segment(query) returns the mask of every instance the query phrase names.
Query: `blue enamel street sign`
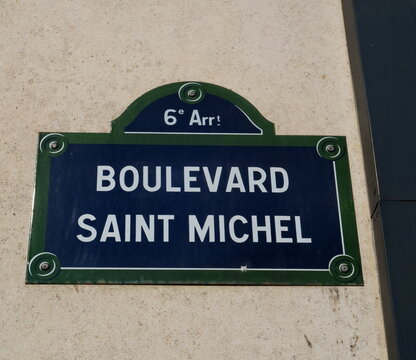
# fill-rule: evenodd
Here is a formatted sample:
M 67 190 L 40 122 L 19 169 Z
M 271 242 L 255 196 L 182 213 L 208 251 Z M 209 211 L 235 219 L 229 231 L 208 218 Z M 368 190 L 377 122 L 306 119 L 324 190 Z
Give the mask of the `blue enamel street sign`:
M 191 82 L 166 85 L 144 95 L 133 103 L 119 119 L 115 120 L 111 134 L 40 133 L 34 213 L 28 260 L 27 283 L 126 283 L 273 284 L 321 284 L 326 285 L 363 284 L 345 138 L 337 136 L 275 136 L 273 125 L 263 118 L 252 105 L 235 93 L 211 84 Z

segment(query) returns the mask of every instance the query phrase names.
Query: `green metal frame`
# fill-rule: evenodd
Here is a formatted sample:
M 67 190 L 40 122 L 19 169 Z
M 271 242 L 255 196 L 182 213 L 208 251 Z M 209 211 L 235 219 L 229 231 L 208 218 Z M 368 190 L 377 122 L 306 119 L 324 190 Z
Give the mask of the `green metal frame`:
M 274 285 L 363 285 L 363 278 L 361 270 L 359 248 L 348 159 L 346 139 L 341 136 L 275 136 L 273 124 L 262 117 L 255 107 L 239 95 L 219 86 L 199 82 L 206 92 L 228 99 L 241 108 L 257 126 L 263 129 L 263 135 L 231 135 L 129 134 L 125 134 L 124 129 L 147 105 L 164 96 L 175 93 L 185 82 L 167 85 L 157 88 L 145 94 L 132 103 L 120 117 L 112 122 L 112 132 L 108 134 L 94 133 L 39 133 L 34 204 L 29 247 L 26 282 L 36 284 L 45 283 L 54 284 L 211 284 Z M 345 254 L 341 254 L 330 263 L 327 271 L 302 271 L 282 270 L 274 271 L 244 270 L 74 270 L 60 269 L 59 259 L 54 258 L 53 254 L 44 253 L 49 183 L 50 162 L 53 156 L 58 156 L 70 144 L 79 144 L 184 145 L 201 146 L 205 145 L 218 146 L 302 146 L 318 148 L 319 156 L 335 162 L 345 250 Z M 350 271 L 342 274 L 339 269 L 340 263 L 349 265 Z M 58 149 L 54 152 L 49 146 L 52 140 L 58 142 Z M 338 150 L 330 153 L 325 150 L 329 143 Z M 49 263 L 49 269 L 44 271 L 39 267 L 42 262 Z

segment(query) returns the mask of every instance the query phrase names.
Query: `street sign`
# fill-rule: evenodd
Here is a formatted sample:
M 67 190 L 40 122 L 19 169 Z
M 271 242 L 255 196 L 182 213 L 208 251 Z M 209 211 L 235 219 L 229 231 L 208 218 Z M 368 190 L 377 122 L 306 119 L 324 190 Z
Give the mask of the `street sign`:
M 358 285 L 363 284 L 345 137 L 339 136 L 275 136 L 273 124 L 264 119 L 253 106 L 237 94 L 212 84 L 189 82 L 170 84 L 153 90 L 136 100 L 113 124 L 111 134 L 40 133 L 39 142 L 35 198 L 27 270 L 27 283 L 216 284 Z

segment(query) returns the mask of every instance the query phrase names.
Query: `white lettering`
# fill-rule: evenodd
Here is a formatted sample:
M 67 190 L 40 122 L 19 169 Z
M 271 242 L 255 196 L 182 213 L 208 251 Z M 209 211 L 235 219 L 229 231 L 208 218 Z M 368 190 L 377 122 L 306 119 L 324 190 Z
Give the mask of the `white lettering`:
M 155 179 L 155 185 L 150 187 L 149 182 L 149 175 L 148 166 L 144 166 L 143 169 L 143 187 L 146 191 L 151 192 L 155 192 L 161 189 L 161 166 L 156 166 L 155 168 L 156 172 Z
M 207 184 L 208 188 L 210 192 L 217 192 L 219 184 L 220 178 L 222 171 L 222 167 L 217 167 L 216 170 L 214 177 L 214 179 L 212 179 L 211 175 L 210 175 L 208 167 L 203 167 L 203 170 Z
M 193 176 L 190 175 L 191 172 L 194 172 L 199 171 L 200 167 L 184 167 L 184 191 L 187 192 L 199 192 L 201 191 L 200 187 L 191 187 L 191 182 L 195 182 L 197 179 L 197 177 Z
M 119 176 L 120 186 L 124 191 L 129 192 L 133 191 L 138 187 L 139 181 L 139 175 L 138 171 L 135 167 L 131 166 L 125 166 L 127 167 L 123 167 L 121 171 Z M 126 174 L 129 170 L 132 174 L 133 178 L 132 184 L 129 186 L 127 186 L 125 181 L 126 175 Z
M 240 237 L 236 236 L 235 231 L 235 223 L 236 221 L 240 221 L 244 224 L 247 224 L 248 221 L 242 216 L 238 215 L 236 215 L 232 217 L 229 222 L 229 230 L 230 236 L 233 241 L 237 243 L 241 243 L 245 242 L 248 238 L 249 236 L 248 234 L 244 234 Z
M 274 216 L 275 229 L 276 239 L 276 243 L 293 243 L 293 239 L 291 238 L 283 238 L 282 236 L 282 232 L 284 232 L 288 231 L 288 227 L 281 224 L 281 221 L 290 221 L 290 216 Z
M 208 232 L 209 234 L 209 242 L 215 242 L 215 235 L 214 215 L 207 215 L 206 219 L 202 228 L 201 227 L 195 215 L 188 215 L 189 227 L 189 242 L 195 242 L 195 233 L 196 231 L 201 242 L 203 242 Z
M 117 242 L 121 242 L 121 239 L 118 224 L 117 222 L 116 215 L 110 213 L 107 217 L 103 231 L 100 240 L 100 242 L 106 242 L 108 238 L 113 237 L 116 243 Z M 113 231 L 110 231 L 110 228 L 113 228 Z
M 199 112 L 196 108 L 195 110 L 193 110 L 189 124 L 191 126 L 195 124 L 198 125 L 202 126 L 203 125 L 200 117 Z
M 125 217 L 125 242 L 130 242 L 131 232 L 131 215 L 126 214 Z
M 154 223 L 154 215 L 149 215 L 149 223 L 148 225 L 146 221 L 143 216 L 144 215 L 136 215 L 136 234 L 135 241 L 137 242 L 141 242 L 142 240 L 142 232 L 144 232 L 148 241 L 150 242 L 154 242 L 154 234 L 155 230 Z
M 236 188 L 240 190 L 240 192 L 244 192 L 246 191 L 244 185 L 239 168 L 237 167 L 232 167 L 229 176 L 226 189 L 226 192 L 230 192 L 233 190 L 232 189 Z
M 218 216 L 219 224 L 219 236 L 220 242 L 225 242 L 225 226 L 224 215 L 220 215 Z
M 268 192 L 263 184 L 267 177 L 266 172 L 262 169 L 258 167 L 248 167 L 249 190 L 251 192 L 255 192 L 255 186 L 257 186 L 260 190 L 262 193 Z M 254 175 L 256 173 L 260 174 L 260 178 L 255 180 Z
M 97 168 L 97 176 L 96 191 L 110 191 L 114 189 L 116 184 L 114 178 L 115 173 L 114 169 L 110 166 L 104 165 L 98 165 Z M 103 181 L 107 181 L 109 184 L 105 186 L 103 185 Z M 105 175 L 104 172 L 108 172 Z
M 89 231 L 91 234 L 88 236 L 84 236 L 80 234 L 77 235 L 78 240 L 82 241 L 83 242 L 89 242 L 93 241 L 96 237 L 97 233 L 96 229 L 92 226 L 84 223 L 85 220 L 95 221 L 96 219 L 93 215 L 89 214 L 85 214 L 80 216 L 78 220 L 78 224 L 80 228 Z
M 174 215 L 159 215 L 157 216 L 158 220 L 163 220 L 163 242 L 169 242 L 169 222 L 170 220 L 174 220 Z
M 172 184 L 172 168 L 169 166 L 167 166 L 166 169 L 166 191 L 169 192 L 180 192 L 182 188 L 178 187 L 173 187 Z
M 271 188 L 273 193 L 282 193 L 288 190 L 289 184 L 289 179 L 288 174 L 285 169 L 284 169 L 280 167 L 271 167 L 270 169 L 271 183 Z M 276 182 L 276 173 L 281 173 L 283 179 L 283 183 L 281 187 L 277 187 Z
M 295 216 L 295 221 L 296 235 L 296 239 L 297 243 L 312 243 L 312 239 L 310 238 L 303 238 L 302 235 L 302 231 L 301 227 L 300 216 Z
M 258 234 L 261 230 L 262 231 L 266 233 L 266 242 L 270 243 L 272 242 L 271 227 L 270 220 L 270 216 L 265 216 L 265 225 L 263 226 L 258 225 L 257 220 L 257 216 L 253 215 L 252 217 L 251 215 L 252 225 L 252 230 L 253 242 L 256 243 L 258 242 Z

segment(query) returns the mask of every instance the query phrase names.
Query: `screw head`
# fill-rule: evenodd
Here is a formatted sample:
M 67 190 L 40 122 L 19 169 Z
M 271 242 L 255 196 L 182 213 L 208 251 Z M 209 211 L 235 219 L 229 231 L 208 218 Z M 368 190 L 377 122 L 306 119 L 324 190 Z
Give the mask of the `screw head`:
M 57 141 L 52 141 L 49 145 L 50 149 L 55 150 L 57 149 L 59 145 Z
M 197 91 L 193 89 L 190 89 L 189 91 L 188 89 L 187 96 L 192 98 L 196 96 L 197 95 Z
M 336 149 L 334 145 L 330 144 L 325 147 L 326 151 L 331 153 L 335 151 Z
M 342 273 L 346 273 L 350 271 L 350 266 L 348 264 L 344 263 L 343 263 L 339 265 L 339 271 Z
M 48 270 L 50 266 L 48 262 L 42 262 L 39 266 L 40 269 L 44 271 L 47 271 Z

